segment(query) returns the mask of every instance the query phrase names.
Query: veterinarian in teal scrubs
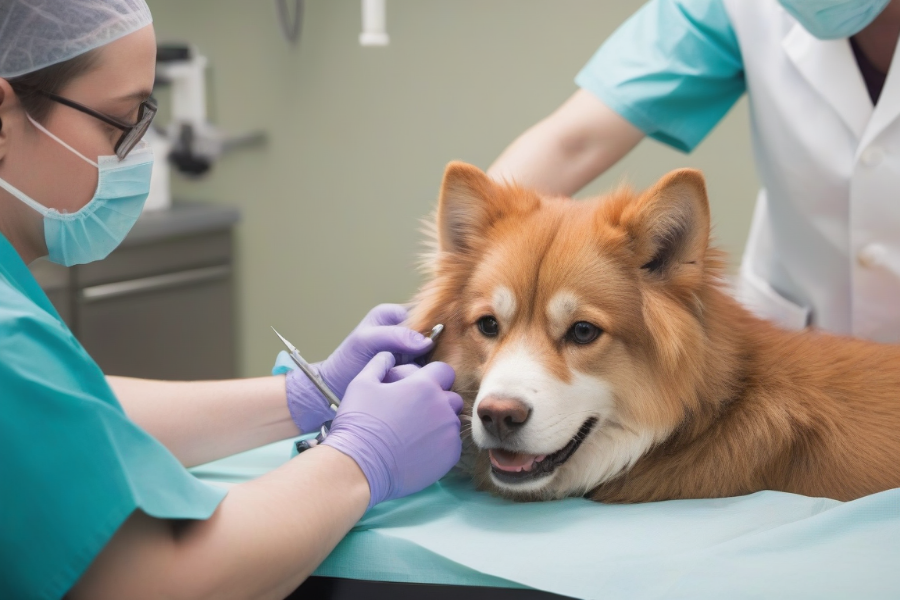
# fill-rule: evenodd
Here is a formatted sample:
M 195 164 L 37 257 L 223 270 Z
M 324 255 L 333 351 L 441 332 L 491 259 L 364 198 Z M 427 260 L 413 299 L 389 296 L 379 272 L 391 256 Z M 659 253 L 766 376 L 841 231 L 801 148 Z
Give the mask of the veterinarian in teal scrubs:
M 459 460 L 459 396 L 448 391 L 455 374 L 443 363 L 397 365 L 392 353 L 424 354 L 432 342 L 399 324 L 406 316 L 402 306 L 378 306 L 330 357 L 316 367 L 343 400 L 337 414 L 301 374 L 219 382 L 154 382 L 105 376 L 68 329 L 30 273 L 27 264 L 42 256 L 66 266 L 102 259 L 116 247 L 140 215 L 148 191 L 153 157 L 141 139 L 157 109 L 149 96 L 154 80 L 156 47 L 150 12 L 143 0 L 4 0 L 0 5 L 0 455 L 0 598 L 104 598 L 215 597 L 282 598 L 297 587 L 368 508 L 379 502 L 424 489 Z M 313 430 L 333 417 L 329 439 L 260 479 L 226 490 L 201 483 L 184 468 Z
M 738 283 L 740 298 L 759 315 L 792 330 L 811 325 L 830 332 L 892 343 L 900 343 L 900 212 L 896 198 L 900 180 L 900 80 L 895 60 L 900 23 L 900 0 L 651 0 L 628 20 L 597 51 L 575 78 L 580 89 L 558 110 L 517 139 L 488 171 L 492 177 L 514 179 L 552 194 L 570 195 L 617 162 L 646 136 L 685 152 L 694 149 L 744 93 L 748 94 L 755 158 L 763 187 L 758 198 Z

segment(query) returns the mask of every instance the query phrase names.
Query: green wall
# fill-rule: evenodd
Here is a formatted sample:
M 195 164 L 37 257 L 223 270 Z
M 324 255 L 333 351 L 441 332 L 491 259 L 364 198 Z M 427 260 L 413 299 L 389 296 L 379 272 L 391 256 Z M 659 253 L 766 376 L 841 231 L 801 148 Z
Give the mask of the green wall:
M 274 2 L 258 0 L 149 0 L 160 41 L 192 41 L 210 60 L 209 90 L 211 119 L 227 131 L 266 130 L 268 145 L 223 157 L 210 176 L 198 182 L 175 178 L 174 196 L 240 207 L 244 218 L 238 230 L 238 312 L 242 376 L 264 375 L 280 346 L 268 326 L 275 325 L 310 359 L 324 358 L 371 306 L 383 301 L 406 302 L 417 288 L 416 255 L 420 248 L 419 219 L 433 208 L 444 165 L 457 158 L 486 168 L 513 138 L 556 107 L 576 89 L 572 78 L 597 47 L 642 2 L 634 0 L 388 0 L 387 21 L 392 44 L 384 48 L 359 47 L 360 1 L 351 0 L 308 0 L 302 38 L 296 47 L 281 38 Z M 628 158 L 585 190 L 591 194 L 610 188 L 624 177 L 638 186 L 647 186 L 673 167 L 694 166 L 708 174 L 716 236 L 736 264 L 745 240 L 757 186 L 750 149 L 746 103 L 743 99 L 692 155 L 684 155 L 652 141 L 644 141 Z

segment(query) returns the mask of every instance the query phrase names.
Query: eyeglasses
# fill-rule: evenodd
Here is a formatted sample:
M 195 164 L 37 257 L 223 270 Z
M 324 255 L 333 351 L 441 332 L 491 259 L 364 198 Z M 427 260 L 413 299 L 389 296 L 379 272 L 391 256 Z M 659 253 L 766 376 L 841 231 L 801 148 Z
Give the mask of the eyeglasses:
M 133 124 L 127 124 L 73 101 L 55 94 L 36 89 L 37 92 L 51 100 L 89 115 L 107 124 L 124 131 L 115 145 L 114 152 L 120 160 L 124 159 L 144 136 L 157 112 L 157 103 L 152 97 L 142 102 L 139 107 L 137 122 Z

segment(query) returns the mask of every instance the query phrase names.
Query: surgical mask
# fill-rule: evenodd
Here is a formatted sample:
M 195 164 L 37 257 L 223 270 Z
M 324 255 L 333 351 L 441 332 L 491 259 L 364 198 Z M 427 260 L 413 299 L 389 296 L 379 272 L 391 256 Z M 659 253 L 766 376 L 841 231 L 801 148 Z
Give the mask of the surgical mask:
M 845 38 L 855 35 L 872 22 L 883 10 L 889 4 L 890 0 L 779 0 L 780 4 L 810 33 L 818 39 L 834 39 Z
M 44 235 L 50 261 L 65 266 L 90 263 L 105 258 L 119 245 L 131 229 L 140 215 L 149 192 L 153 161 L 152 151 L 146 142 L 142 141 L 121 161 L 114 155 L 99 157 L 96 162 L 89 159 L 28 116 L 29 120 L 41 131 L 88 163 L 98 169 L 98 183 L 93 197 L 84 207 L 73 213 L 62 212 L 42 205 L 0 177 L 0 186 L 43 216 Z

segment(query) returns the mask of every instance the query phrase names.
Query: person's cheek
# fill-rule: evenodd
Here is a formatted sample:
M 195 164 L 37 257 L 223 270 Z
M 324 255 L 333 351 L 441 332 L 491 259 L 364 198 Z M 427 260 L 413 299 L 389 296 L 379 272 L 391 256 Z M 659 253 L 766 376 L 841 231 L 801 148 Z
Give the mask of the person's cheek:
M 78 211 L 90 201 L 96 192 L 98 181 L 98 168 L 71 150 L 44 134 L 40 133 L 40 150 L 39 155 L 44 165 L 40 171 L 47 174 L 45 185 L 50 189 L 43 195 L 45 206 L 72 213 Z M 91 117 L 57 109 L 50 116 L 44 125 L 47 129 L 91 161 L 96 162 L 99 156 L 112 154 L 112 145 L 108 138 L 111 134 L 101 124 L 92 122 Z
M 97 188 L 98 178 L 98 169 L 72 152 L 51 140 L 47 140 L 57 148 L 47 147 L 44 155 L 48 163 L 42 171 L 48 174 L 44 184 L 48 189 L 43 197 L 46 198 L 46 206 L 54 208 L 62 212 L 74 213 L 86 205 L 94 195 Z

